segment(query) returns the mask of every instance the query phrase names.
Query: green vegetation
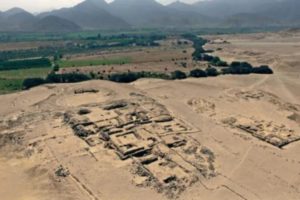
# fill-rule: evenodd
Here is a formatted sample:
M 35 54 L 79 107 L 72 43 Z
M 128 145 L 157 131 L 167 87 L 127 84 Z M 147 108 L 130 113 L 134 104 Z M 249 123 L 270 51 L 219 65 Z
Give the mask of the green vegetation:
M 273 70 L 268 66 L 264 65 L 263 66 L 257 67 L 255 67 L 252 69 L 252 73 L 259 74 L 273 74 Z
M 38 68 L 47 68 L 51 66 L 51 61 L 47 58 L 39 58 L 35 59 L 18 60 L 8 61 L 0 61 L 0 71 L 9 70 L 23 69 Z
M 207 77 L 208 76 L 214 77 L 219 75 L 218 71 L 214 68 L 209 66 L 206 70 Z
M 217 67 L 222 67 L 221 73 L 217 72 L 219 71 L 213 67 L 209 66 L 206 70 L 206 75 L 209 76 L 217 76 L 221 74 L 248 74 L 252 73 L 261 74 L 271 74 L 274 72 L 267 66 L 253 67 L 250 63 L 244 62 L 238 62 L 236 61 L 232 62 L 229 66 L 227 62 L 223 61 L 218 57 L 216 57 L 212 56 L 206 53 L 209 52 L 204 50 L 203 47 L 208 41 L 202 38 L 192 34 L 184 34 L 183 37 L 193 42 L 193 46 L 195 49 L 192 56 L 194 60 L 199 61 L 205 61 L 209 62 L 210 65 Z M 198 75 L 199 71 L 193 71 L 190 75 L 194 77 Z
M 54 33 L 53 39 L 46 40 L 48 41 L 56 40 L 60 41 L 55 45 L 51 44 L 41 46 L 37 48 L 17 50 L 0 51 L 0 60 L 4 60 L 24 58 L 41 57 L 49 57 L 55 55 L 55 57 L 60 57 L 60 55 L 81 53 L 85 52 L 92 52 L 101 50 L 106 49 L 130 47 L 140 46 L 144 47 L 155 46 L 159 46 L 159 43 L 155 42 L 166 38 L 166 36 L 162 34 L 144 34 L 140 35 L 136 34 L 125 34 L 109 35 L 103 36 L 93 33 L 95 34 L 80 35 L 72 37 L 71 41 L 65 42 L 61 41 L 63 39 L 57 39 Z M 69 36 L 65 37 L 69 39 Z
M 167 34 L 166 32 L 159 34 L 157 30 L 152 29 L 143 29 L 145 30 L 139 29 L 141 30 L 136 30 L 120 31 L 116 33 L 116 31 L 100 31 L 102 32 L 96 31 L 88 31 L 70 32 L 46 33 L 14 32 L 5 33 L 5 32 L 0 33 L 0 42 L 18 42 L 29 41 L 27 42 L 34 41 L 55 41 L 78 40 L 109 40 L 117 38 L 133 37 L 138 38 L 149 38 L 155 36 L 154 40 L 155 39 L 163 38 Z
M 195 70 L 191 70 L 189 76 L 192 77 L 196 78 L 207 77 L 206 71 L 199 69 L 193 69 Z
M 160 35 L 171 35 L 175 33 L 180 34 L 187 32 L 192 33 L 198 35 L 204 35 L 215 34 L 213 35 L 222 34 L 227 34 L 248 33 L 265 32 L 276 31 L 284 29 L 284 27 L 277 27 L 279 26 L 271 27 L 261 27 L 253 28 L 240 27 L 220 28 L 190 28 L 189 30 L 180 28 L 176 30 L 173 28 L 167 29 L 144 28 L 124 30 L 121 30 L 118 32 L 110 30 L 102 30 L 101 32 L 97 31 L 84 31 L 65 33 L 60 32 L 56 33 L 41 33 L 19 32 L 12 32 L 6 33 L 4 32 L 0 33 L 0 42 L 9 42 L 32 41 L 53 41 L 78 40 L 87 38 L 92 37 L 97 37 L 99 34 L 101 39 L 107 36 L 116 35 L 123 35 L 121 34 L 130 35 L 158 35 L 157 33 L 161 33 Z
M 141 76 L 137 73 L 130 72 L 128 73 L 119 73 L 113 74 L 109 76 L 109 80 L 114 82 L 123 83 L 128 83 L 138 80 Z
M 186 79 L 187 77 L 187 76 L 184 72 L 177 70 L 171 73 L 171 77 L 173 80 L 178 79 Z
M 246 62 L 235 62 L 237 61 L 233 62 L 226 68 L 222 69 L 222 73 L 225 74 L 248 74 L 252 73 L 261 74 L 273 74 L 273 70 L 268 66 L 265 65 L 257 67 L 254 67 L 250 64 Z
M 80 82 L 90 80 L 92 79 L 87 75 L 78 73 L 73 73 L 59 74 L 51 73 L 46 77 L 45 82 L 46 83 L 69 83 Z
M 129 72 L 127 73 L 117 73 L 113 74 L 108 77 L 108 80 L 115 82 L 122 83 L 129 83 L 137 80 L 141 78 L 157 78 L 164 79 L 168 79 L 172 78 L 168 75 L 163 73 L 149 72 Z
M 60 74 L 50 73 L 45 79 L 43 78 L 29 78 L 25 79 L 22 83 L 22 89 L 29 89 L 33 87 L 41 85 L 47 83 L 72 83 L 86 81 L 91 79 L 90 77 L 84 74 L 76 73 Z
M 51 68 L 31 68 L 33 69 L 28 69 L 14 70 L 0 71 L 0 79 L 23 79 L 27 78 L 40 77 L 42 78 L 47 76 L 47 75 L 51 70 Z
M 195 36 L 197 35 L 189 34 L 185 34 L 183 35 L 182 36 L 182 37 L 189 40 L 193 42 L 193 46 L 195 50 L 192 55 L 193 59 L 196 60 L 203 60 L 203 56 L 205 53 L 205 51 L 203 47 L 207 42 L 208 41 L 200 37 Z
M 22 85 L 23 79 L 4 79 L 0 78 L 0 94 L 4 94 L 13 92 L 18 91 L 22 89 Z
M 228 63 L 224 61 L 223 61 L 218 57 L 213 57 L 211 61 L 210 62 L 211 65 L 219 67 L 227 67 L 228 65 Z
M 0 93 L 6 93 L 26 89 L 47 83 L 68 83 L 84 81 L 94 79 L 102 79 L 122 83 L 128 83 L 143 78 L 157 78 L 169 80 L 173 79 L 184 79 L 188 77 L 203 78 L 201 77 L 216 76 L 226 74 L 248 74 L 252 73 L 263 74 L 271 74 L 274 72 L 267 66 L 254 67 L 246 62 L 234 62 L 229 64 L 217 57 L 210 55 L 211 51 L 206 51 L 203 47 L 208 41 L 196 35 L 200 33 L 197 29 L 190 32 L 194 34 L 187 34 L 181 35 L 186 39 L 191 40 L 195 49 L 192 56 L 195 61 L 207 61 L 209 66 L 206 70 L 198 69 L 194 69 L 187 73 L 180 71 L 168 72 L 167 67 L 163 73 L 153 72 L 130 72 L 107 74 L 104 72 L 90 72 L 86 74 L 74 73 L 60 74 L 60 68 L 90 66 L 119 65 L 131 63 L 131 57 L 122 57 L 98 59 L 71 60 L 65 59 L 65 54 L 89 53 L 94 51 L 105 50 L 115 48 L 129 48 L 142 46 L 145 47 L 157 46 L 160 44 L 156 41 L 165 39 L 167 35 L 177 37 L 180 32 L 168 32 L 164 30 L 164 33 L 146 30 L 139 30 L 142 32 L 127 32 L 115 34 L 108 33 L 88 32 L 61 34 L 27 34 L 19 35 L 0 33 L 0 42 L 37 41 L 50 41 L 49 45 L 46 44 L 37 48 L 18 50 L 0 51 Z M 183 69 L 188 67 L 187 62 L 180 62 Z M 51 41 L 62 41 L 53 43 Z M 189 42 L 184 42 L 180 44 L 186 44 Z M 183 53 L 188 52 L 183 49 Z
M 30 88 L 38 86 L 43 84 L 46 83 L 44 79 L 42 78 L 28 78 L 24 80 L 22 84 L 22 88 L 25 89 L 30 89 Z
M 246 62 L 240 62 L 234 61 L 236 62 L 232 62 L 229 66 L 229 67 L 222 70 L 223 74 L 248 74 L 252 73 L 253 67 L 252 65 Z
M 47 83 L 69 83 L 80 82 L 89 80 L 93 79 L 93 77 L 85 74 L 77 73 L 60 74 L 50 73 L 45 79 L 41 78 L 28 78 L 24 80 L 19 88 L 28 89 L 29 89 L 36 86 Z M 151 72 L 129 72 L 125 73 L 116 73 L 108 76 L 107 79 L 108 80 L 115 82 L 122 83 L 129 83 L 137 80 L 141 78 L 155 78 L 168 79 L 172 79 L 169 75 L 161 73 Z
M 108 65 L 118 65 L 127 64 L 131 62 L 131 59 L 127 57 L 122 57 L 124 58 L 117 58 L 103 59 L 99 59 L 81 60 L 61 60 L 57 62 L 59 66 L 59 67 L 63 68 L 72 67 L 91 66 Z
M 23 81 L 28 78 L 45 78 L 47 75 L 51 70 L 51 68 L 34 68 L 30 69 L 10 70 L 4 71 L 0 71 L 0 94 L 13 92 L 15 91 L 22 90 L 23 86 L 22 85 Z

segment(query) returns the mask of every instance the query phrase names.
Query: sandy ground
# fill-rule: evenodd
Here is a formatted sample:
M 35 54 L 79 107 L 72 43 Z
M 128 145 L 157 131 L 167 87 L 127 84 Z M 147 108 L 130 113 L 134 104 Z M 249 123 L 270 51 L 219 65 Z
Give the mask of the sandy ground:
M 143 79 L 131 84 L 119 84 L 103 81 L 93 81 L 75 84 L 49 85 L 18 93 L 0 96 L 0 150 L 0 195 L 3 200 L 46 199 L 115 200 L 170 199 L 162 185 L 136 184 L 141 182 L 133 171 L 133 158 L 122 160 L 116 154 L 116 150 L 100 139 L 96 145 L 89 145 L 86 140 L 75 135 L 71 126 L 64 121 L 64 113 L 84 107 L 93 108 L 104 103 L 122 99 L 129 99 L 142 102 L 151 99 L 151 105 L 163 105 L 166 113 L 168 111 L 174 120 L 179 120 L 191 128 L 191 132 L 182 132 L 187 141 L 195 140 L 199 146 L 205 146 L 213 152 L 214 158 L 212 163 L 215 174 L 206 178 L 202 172 L 197 175 L 198 179 L 181 190 L 174 198 L 189 200 L 280 200 L 284 199 L 295 200 L 300 199 L 300 87 L 300 54 L 300 39 L 295 35 L 279 33 L 280 34 L 223 36 L 219 36 L 215 38 L 224 38 L 229 44 L 211 44 L 206 48 L 223 48 L 216 53 L 228 61 L 235 59 L 240 59 L 259 64 L 269 64 L 275 71 L 275 75 L 224 76 L 204 79 L 188 79 L 181 81 L 171 81 Z M 169 170 L 171 174 L 179 165 L 183 170 L 191 167 L 176 157 L 181 147 L 170 147 L 165 156 L 176 164 Z M 56 171 L 62 165 L 67 176 L 57 176 Z M 167 172 L 159 172 L 153 177 L 159 179 Z M 173 189 L 177 189 L 179 178 L 173 180 Z M 149 165 L 149 170 L 159 170 L 162 166 L 152 169 Z M 75 95 L 74 91 L 85 91 Z M 97 92 L 88 92 L 91 88 Z M 194 174 L 187 170 L 188 175 Z M 96 119 L 99 115 L 93 115 Z

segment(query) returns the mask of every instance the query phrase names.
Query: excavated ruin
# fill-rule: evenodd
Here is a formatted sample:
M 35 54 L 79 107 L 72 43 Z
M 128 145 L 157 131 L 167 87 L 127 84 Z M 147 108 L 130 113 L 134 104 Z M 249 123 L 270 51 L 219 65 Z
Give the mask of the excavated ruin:
M 200 144 L 189 135 L 198 131 L 183 121 L 172 116 L 165 107 L 151 99 L 139 96 L 132 99 L 112 101 L 98 105 L 92 105 L 69 111 L 64 114 L 64 121 L 72 127 L 74 134 L 86 141 L 91 146 L 102 145 L 101 141 L 105 141 L 105 146 L 112 148 L 121 160 L 132 160 L 133 175 L 135 184 L 139 186 L 152 186 L 159 191 L 163 191 L 168 196 L 172 198 L 177 196 L 188 187 L 202 178 L 209 178 L 215 176 L 214 159 L 215 158 L 213 152 Z

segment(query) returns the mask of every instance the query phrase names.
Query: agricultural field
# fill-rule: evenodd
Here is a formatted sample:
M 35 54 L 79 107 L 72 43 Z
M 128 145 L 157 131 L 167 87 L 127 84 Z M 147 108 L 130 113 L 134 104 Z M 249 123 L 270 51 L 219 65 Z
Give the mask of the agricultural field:
M 178 46 L 176 40 L 172 39 L 173 40 L 167 40 L 161 43 L 160 47 L 138 48 L 130 49 L 126 50 L 122 50 L 107 52 L 102 52 L 90 54 L 85 54 L 73 55 L 62 60 L 62 65 L 59 66 L 62 68 L 66 68 L 65 63 L 68 63 L 67 68 L 73 64 L 73 68 L 66 69 L 62 69 L 62 70 L 70 72 L 74 71 L 91 72 L 97 73 L 103 71 L 110 71 L 110 73 L 114 73 L 130 71 L 148 71 L 165 72 L 165 70 L 173 71 L 177 69 L 188 70 L 194 67 L 194 63 L 191 56 L 193 49 L 190 45 Z
M 65 60 L 60 60 L 58 63 L 58 64 L 61 68 L 76 67 L 94 66 L 109 65 L 122 65 L 127 64 L 131 62 L 131 59 L 127 57 L 121 57 L 119 58 L 112 58 L 108 59 L 106 58 L 100 59 L 102 58 L 96 59 L 83 59 Z
M 14 92 L 22 90 L 22 84 L 24 80 L 24 79 L 29 78 L 38 78 L 36 77 L 44 78 L 48 75 L 51 70 L 51 68 L 35 68 L 33 69 L 28 69 L 14 70 L 0 71 L 0 94 Z
M 166 36 L 162 34 L 156 34 L 143 31 L 139 33 L 123 33 L 111 35 L 107 33 L 102 35 L 94 33 L 85 33 L 69 34 L 61 36 L 57 35 L 50 36 L 42 35 L 37 36 L 35 41 L 30 35 L 13 35 L 6 38 L 4 33 L 1 37 L 2 41 L 0 44 L 0 62 L 1 93 L 6 93 L 21 90 L 23 81 L 28 78 L 44 78 L 52 71 L 54 66 L 60 71 L 56 73 L 69 73 L 100 74 L 101 77 L 116 73 L 130 72 L 151 71 L 162 73 L 170 73 L 175 70 L 181 69 L 187 72 L 195 66 L 191 56 L 193 50 L 191 41 L 184 40 L 179 36 Z M 41 62 L 40 66 L 34 63 L 28 67 L 28 60 L 37 60 L 48 59 L 52 64 L 46 64 Z M 20 65 L 16 69 L 16 64 Z M 1 66 L 2 59 L 3 66 Z
M 0 93 L 8 93 L 18 91 L 22 89 L 22 82 L 28 78 L 44 78 L 53 70 L 52 66 L 58 65 L 60 69 L 71 68 L 75 71 L 78 68 L 106 66 L 112 66 L 125 65 L 131 63 L 133 55 L 128 55 L 123 52 L 132 51 L 138 51 L 135 49 L 145 49 L 159 45 L 156 41 L 164 39 L 165 35 L 150 34 L 149 32 L 133 33 L 127 32 L 116 34 L 105 33 L 101 35 L 94 32 L 78 32 L 80 33 L 52 34 L 20 34 L 22 33 L 9 34 L 1 33 L 0 36 Z M 106 56 L 89 56 L 101 54 L 105 51 Z M 123 53 L 115 54 L 116 51 Z
M 131 82 L 141 78 L 183 79 L 189 76 L 198 78 L 202 77 L 232 74 L 269 73 L 273 73 L 271 69 L 267 66 L 252 66 L 251 63 L 230 61 L 231 63 L 223 61 L 222 58 L 212 55 L 216 50 L 212 48 L 203 48 L 209 41 L 200 37 L 196 34 L 188 33 L 167 34 L 141 33 L 127 33 L 108 35 L 103 35 L 99 34 L 86 34 L 74 36 L 66 35 L 60 39 L 55 35 L 50 39 L 40 38 L 34 41 L 28 38 L 23 41 L 16 41 L 18 37 L 9 41 L 0 43 L 0 75 L 3 88 L 0 93 L 6 93 L 36 86 L 44 83 L 59 82 L 69 82 L 93 79 L 103 79 L 118 82 Z M 20 85 L 25 79 L 29 85 Z M 69 40 L 61 40 L 65 37 Z M 47 76 L 51 73 L 51 77 Z

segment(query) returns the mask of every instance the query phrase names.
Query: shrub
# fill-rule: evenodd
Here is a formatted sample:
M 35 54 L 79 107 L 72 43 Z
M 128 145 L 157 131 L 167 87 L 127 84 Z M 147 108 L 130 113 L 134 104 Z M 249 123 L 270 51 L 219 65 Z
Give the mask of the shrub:
M 207 76 L 211 76 L 214 77 L 219 75 L 217 70 L 216 69 L 212 67 L 208 67 L 206 70 L 206 72 Z
M 215 65 L 217 63 L 221 61 L 222 60 L 218 57 L 213 57 L 213 60 L 212 58 L 211 63 Z
M 122 83 L 129 83 L 135 81 L 139 78 L 141 78 L 135 73 L 130 72 L 128 73 L 120 73 L 112 74 L 109 78 L 110 82 L 111 81 Z
M 252 73 L 259 74 L 273 74 L 273 71 L 269 66 L 263 65 L 262 66 L 253 68 L 252 71 Z
M 155 78 L 166 79 L 170 79 L 170 76 L 166 74 L 162 73 L 150 72 L 146 72 L 142 71 L 144 72 L 136 72 L 120 73 L 116 73 L 109 76 L 108 75 L 108 80 L 115 82 L 124 83 L 129 83 L 137 80 L 141 78 Z
M 41 85 L 45 83 L 45 80 L 41 78 L 28 78 L 24 80 L 22 84 L 23 89 L 25 89 L 26 90 L 31 88 L 34 87 Z
M 205 52 L 205 51 L 202 47 L 199 47 L 193 52 L 192 56 L 194 60 L 201 60 L 202 58 L 202 54 L 206 53 Z
M 200 69 L 195 69 L 191 71 L 190 72 L 190 76 L 193 77 L 198 78 L 203 77 L 207 77 L 207 76 L 206 72 Z
M 53 71 L 56 72 L 58 72 L 60 69 L 59 65 L 57 64 L 56 63 L 53 67 Z
M 187 63 L 185 62 L 181 62 L 181 66 L 184 68 L 187 68 Z
M 52 73 L 47 76 L 46 81 L 48 83 L 70 83 L 86 81 L 91 79 L 90 77 L 84 74 L 77 73 L 59 74 Z
M 167 79 L 167 80 L 170 79 L 172 78 L 168 75 L 164 73 L 150 72 L 141 72 L 139 73 L 141 78 L 152 78 Z
M 201 59 L 199 60 L 204 61 L 206 61 L 211 62 L 214 58 L 214 57 L 207 54 L 202 54 Z
M 252 72 L 253 66 L 250 64 L 246 62 L 235 62 L 237 61 L 233 62 L 232 61 L 231 65 L 230 65 L 228 70 L 225 70 L 225 73 L 236 74 L 250 74 Z
M 187 78 L 186 74 L 183 72 L 178 70 L 171 73 L 171 78 L 174 79 L 183 79 Z
M 214 58 L 210 61 L 210 65 L 211 64 L 215 66 L 224 67 L 228 66 L 227 62 L 223 61 L 218 57 L 212 57 Z
M 220 60 L 222 61 L 218 61 L 216 64 L 215 62 L 215 66 L 222 67 L 227 67 L 228 65 L 228 63 L 224 61 Z
M 238 67 L 242 64 L 240 63 L 242 62 L 234 61 L 230 64 L 231 65 L 229 66 L 235 68 L 233 67 Z

